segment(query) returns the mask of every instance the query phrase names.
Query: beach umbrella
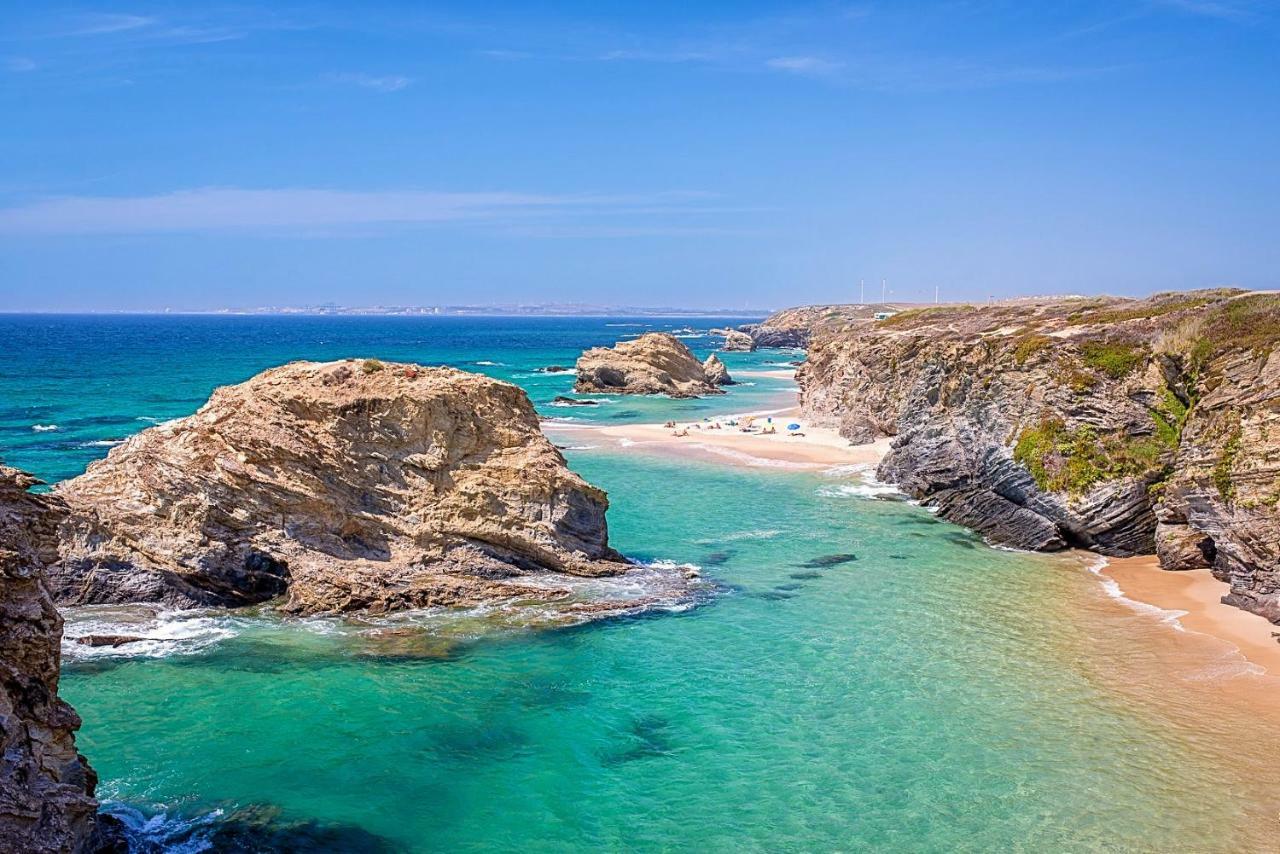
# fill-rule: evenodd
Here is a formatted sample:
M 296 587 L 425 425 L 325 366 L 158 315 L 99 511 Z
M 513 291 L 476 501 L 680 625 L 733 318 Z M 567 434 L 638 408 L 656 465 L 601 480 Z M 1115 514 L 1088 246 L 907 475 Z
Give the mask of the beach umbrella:
M 800 430 L 801 425 L 797 423 L 792 423 L 787 425 L 787 429 L 791 431 Z

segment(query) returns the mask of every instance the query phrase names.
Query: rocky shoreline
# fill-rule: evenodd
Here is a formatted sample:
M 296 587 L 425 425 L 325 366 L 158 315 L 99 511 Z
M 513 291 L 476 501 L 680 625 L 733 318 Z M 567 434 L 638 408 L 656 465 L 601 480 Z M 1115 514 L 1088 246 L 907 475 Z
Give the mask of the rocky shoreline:
M 1159 554 L 1166 569 L 1208 568 L 1231 587 L 1224 601 L 1280 621 L 1280 351 L 1280 296 L 1222 289 L 1157 295 L 1143 300 L 1112 298 L 1025 299 L 987 306 L 960 305 L 910 309 L 877 322 L 864 307 L 824 306 L 784 311 L 751 329 L 762 347 L 788 329 L 787 347 L 805 339 L 809 357 L 798 372 L 803 416 L 838 429 L 855 444 L 892 436 L 892 447 L 877 472 L 951 520 L 979 531 L 995 543 L 1046 551 L 1077 547 L 1112 556 Z

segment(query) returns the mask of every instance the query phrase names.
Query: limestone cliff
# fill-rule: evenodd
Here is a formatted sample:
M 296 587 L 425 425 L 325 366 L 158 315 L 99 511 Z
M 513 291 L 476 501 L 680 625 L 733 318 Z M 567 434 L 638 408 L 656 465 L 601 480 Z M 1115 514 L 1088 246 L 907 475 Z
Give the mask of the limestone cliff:
M 62 510 L 57 502 L 27 492 L 38 481 L 14 469 L 0 466 L 0 852 L 81 852 L 95 849 L 96 775 L 76 749 L 74 734 L 81 722 L 75 711 L 58 696 L 62 621 L 44 584 L 45 566 L 57 559 L 56 530 Z
M 247 605 L 285 596 L 284 610 L 305 614 L 369 609 L 376 611 L 481 602 L 521 594 L 548 596 L 548 588 L 519 584 L 520 577 L 549 570 L 584 576 L 619 574 L 630 567 L 607 543 L 606 496 L 569 470 L 559 452 L 540 432 L 537 416 L 522 389 L 480 375 L 369 360 L 326 363 L 295 363 L 267 371 L 242 384 L 219 389 L 196 414 L 137 434 L 56 491 L 70 511 L 61 529 L 62 561 L 51 581 L 61 603 L 158 602 L 173 606 Z
M 905 311 L 885 321 L 833 318 L 812 327 L 808 360 L 799 372 L 802 406 L 807 417 L 835 425 L 854 442 L 897 437 L 879 472 L 955 521 L 982 531 L 993 541 L 1043 551 L 1079 545 L 1111 556 L 1158 552 L 1169 569 L 1212 565 L 1216 574 L 1231 583 L 1231 603 L 1280 619 L 1280 378 L 1280 296 L 1218 290 L 1157 295 L 1147 299 L 1030 299 L 988 306 L 946 306 Z
M 646 394 L 665 394 L 671 397 L 684 398 L 723 393 L 714 378 L 709 378 L 706 368 L 680 340 L 667 333 L 648 333 L 633 340 L 621 342 L 611 348 L 600 347 L 587 350 L 578 358 L 575 390 L 582 393 Z

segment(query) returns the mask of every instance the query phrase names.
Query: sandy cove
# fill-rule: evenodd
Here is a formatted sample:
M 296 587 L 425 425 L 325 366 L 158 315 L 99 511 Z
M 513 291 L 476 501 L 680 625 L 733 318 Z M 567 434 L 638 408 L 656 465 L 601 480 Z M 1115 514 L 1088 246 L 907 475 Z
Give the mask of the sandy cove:
M 758 425 L 771 415 L 778 433 L 745 432 L 727 424 L 728 418 L 720 418 L 721 429 L 708 429 L 708 423 L 679 421 L 674 428 L 656 424 L 600 426 L 546 422 L 543 428 L 556 437 L 580 439 L 584 434 L 638 451 L 682 457 L 702 458 L 732 465 L 816 469 L 842 465 L 864 465 L 874 469 L 889 450 L 890 438 L 866 445 L 851 445 L 833 429 L 804 424 L 800 435 L 791 435 L 782 428 L 790 421 L 799 418 L 794 408 L 756 414 Z M 1205 570 L 1169 571 L 1160 569 L 1155 555 L 1126 558 L 1110 558 L 1102 573 L 1116 582 L 1127 599 L 1167 611 L 1182 612 L 1177 621 L 1182 628 L 1238 650 L 1249 662 L 1266 670 L 1269 675 L 1280 676 L 1280 644 L 1271 632 L 1280 632 L 1280 627 L 1257 615 L 1220 603 L 1229 588 Z
M 777 433 L 744 432 L 726 422 L 733 419 L 723 418 L 710 422 L 676 422 L 676 428 L 655 424 L 640 424 L 613 426 L 571 426 L 549 422 L 543 426 L 551 435 L 578 436 L 588 433 L 594 438 L 612 441 L 635 450 L 685 457 L 693 456 L 746 466 L 776 466 L 800 468 L 826 468 L 831 466 L 861 464 L 875 467 L 888 451 L 890 440 L 884 439 L 868 445 L 853 446 L 833 429 L 805 425 L 798 436 L 783 429 L 796 414 L 784 411 L 771 413 Z M 757 424 L 764 424 L 770 413 L 758 416 Z M 713 423 L 721 423 L 719 430 L 712 427 Z
M 1208 569 L 1180 571 L 1161 570 L 1155 555 L 1130 558 L 1111 558 L 1102 572 L 1117 583 L 1125 597 L 1166 611 L 1182 612 L 1177 621 L 1186 631 L 1208 636 L 1236 648 L 1248 661 L 1265 669 L 1269 675 L 1280 676 L 1280 639 L 1273 636 L 1280 628 L 1261 616 L 1224 604 L 1220 600 L 1228 591 L 1228 585 L 1214 578 Z

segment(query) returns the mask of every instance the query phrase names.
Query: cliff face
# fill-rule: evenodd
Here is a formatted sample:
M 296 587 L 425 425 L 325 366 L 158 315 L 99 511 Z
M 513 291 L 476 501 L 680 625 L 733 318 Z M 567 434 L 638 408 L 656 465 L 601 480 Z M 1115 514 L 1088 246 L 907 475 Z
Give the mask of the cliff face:
M 667 333 L 647 333 L 633 340 L 621 342 L 611 348 L 593 348 L 584 352 L 577 361 L 575 391 L 583 393 L 664 394 L 677 399 L 724 393 L 718 386 L 722 379 L 719 374 L 709 376 L 706 368 L 680 340 Z
M 1077 545 L 1111 556 L 1158 552 L 1169 569 L 1212 565 L 1216 574 L 1232 583 L 1231 602 L 1274 618 L 1280 617 L 1280 533 L 1276 505 L 1280 497 L 1280 360 L 1280 296 L 1206 290 L 1137 300 L 1031 300 L 985 307 L 947 306 L 903 312 L 885 321 L 846 319 L 815 327 L 806 364 L 798 371 L 806 417 L 832 424 L 855 443 L 897 437 L 879 472 L 954 521 L 982 531 L 995 542 L 1044 551 Z
M 10 468 L 0 466 L 0 852 L 81 852 L 95 849 L 96 775 L 76 749 L 74 734 L 81 721 L 73 709 L 58 697 L 62 621 L 43 582 L 45 567 L 57 559 L 56 531 L 62 511 L 57 502 L 27 492 L 36 479 Z
M 534 409 L 521 389 L 472 373 L 370 361 L 296 363 L 269 370 L 240 385 L 219 389 L 196 414 L 137 434 L 57 491 L 70 510 L 61 530 L 62 561 L 51 579 L 61 603 L 157 602 L 179 607 L 252 604 L 285 595 L 287 611 L 304 614 L 369 609 L 375 611 L 480 602 L 521 594 L 548 596 L 547 590 L 517 583 L 522 575 L 550 570 L 585 576 L 622 573 L 630 566 L 607 545 L 606 495 L 580 479 L 541 432 Z

